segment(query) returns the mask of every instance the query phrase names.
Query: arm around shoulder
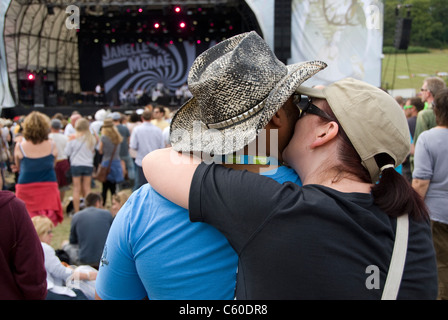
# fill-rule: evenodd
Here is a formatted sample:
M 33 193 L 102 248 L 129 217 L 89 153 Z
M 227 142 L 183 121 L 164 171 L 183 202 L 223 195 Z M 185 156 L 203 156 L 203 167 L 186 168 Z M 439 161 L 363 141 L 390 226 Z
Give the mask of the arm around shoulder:
M 194 173 L 200 162 L 200 160 L 188 154 L 178 153 L 171 148 L 157 149 L 144 157 L 142 164 L 143 170 L 146 178 L 151 186 L 158 192 L 169 200 L 185 208 L 188 208 L 188 202 L 189 192 Z

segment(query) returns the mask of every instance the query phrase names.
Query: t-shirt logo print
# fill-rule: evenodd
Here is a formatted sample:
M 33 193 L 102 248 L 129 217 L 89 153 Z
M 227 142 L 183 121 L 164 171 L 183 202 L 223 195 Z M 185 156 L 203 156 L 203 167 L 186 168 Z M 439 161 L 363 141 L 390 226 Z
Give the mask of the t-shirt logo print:
M 105 245 L 104 248 L 102 256 L 100 262 L 101 266 L 104 266 L 109 264 L 109 261 L 106 259 L 107 255 L 107 245 Z

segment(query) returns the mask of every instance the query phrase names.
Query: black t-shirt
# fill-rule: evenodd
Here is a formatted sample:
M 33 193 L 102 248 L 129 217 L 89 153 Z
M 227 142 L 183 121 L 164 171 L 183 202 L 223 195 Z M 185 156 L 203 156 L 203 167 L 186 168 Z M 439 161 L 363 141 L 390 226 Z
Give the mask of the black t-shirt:
M 206 165 L 202 163 L 195 172 L 189 196 L 190 215 L 191 221 L 202 221 L 213 225 L 225 235 L 239 256 L 238 279 L 236 294 L 237 299 L 380 299 L 389 267 L 395 238 L 396 221 L 374 205 L 372 195 L 363 193 L 344 193 L 319 185 L 308 185 L 301 187 L 289 182 L 280 184 L 269 178 L 248 172 L 228 169 L 218 165 Z M 398 299 L 435 299 L 437 295 L 437 271 L 429 221 L 419 223 L 410 219 L 408 247 L 406 262 Z

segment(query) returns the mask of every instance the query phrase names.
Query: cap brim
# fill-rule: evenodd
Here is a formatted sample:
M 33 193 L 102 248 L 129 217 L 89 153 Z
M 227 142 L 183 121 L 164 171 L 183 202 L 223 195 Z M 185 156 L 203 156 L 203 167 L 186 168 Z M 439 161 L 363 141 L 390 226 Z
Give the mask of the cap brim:
M 311 97 L 317 98 L 326 99 L 324 92 L 325 89 L 319 89 L 302 86 L 301 86 L 296 89 L 297 94 L 298 93 Z

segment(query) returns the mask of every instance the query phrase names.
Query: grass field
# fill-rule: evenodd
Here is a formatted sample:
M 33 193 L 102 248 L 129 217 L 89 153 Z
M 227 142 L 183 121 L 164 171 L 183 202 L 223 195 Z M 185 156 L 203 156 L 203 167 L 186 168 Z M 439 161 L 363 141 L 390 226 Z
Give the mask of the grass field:
M 416 89 L 416 92 L 419 92 L 423 82 L 426 77 L 435 75 L 440 72 L 448 73 L 448 49 L 443 50 L 433 50 L 429 53 L 401 54 L 386 54 L 382 62 L 382 87 L 389 90 L 392 89 L 399 89 L 412 88 Z M 445 75 L 444 80 L 448 79 Z
M 64 213 L 64 219 L 62 223 L 57 226 L 53 230 L 53 236 L 51 245 L 55 249 L 61 248 L 62 241 L 70 239 L 69 238 L 71 222 L 71 216 Z M 69 198 L 71 195 L 72 191 L 71 189 L 66 192 L 63 205 L 64 211 L 69 202 Z M 95 181 L 95 188 L 92 189 L 92 192 L 97 192 L 101 194 L 102 186 L 101 182 Z M 111 196 L 108 192 L 106 203 L 104 208 L 108 210 L 111 208 Z M 129 196 L 133 191 L 130 189 L 125 189 Z

